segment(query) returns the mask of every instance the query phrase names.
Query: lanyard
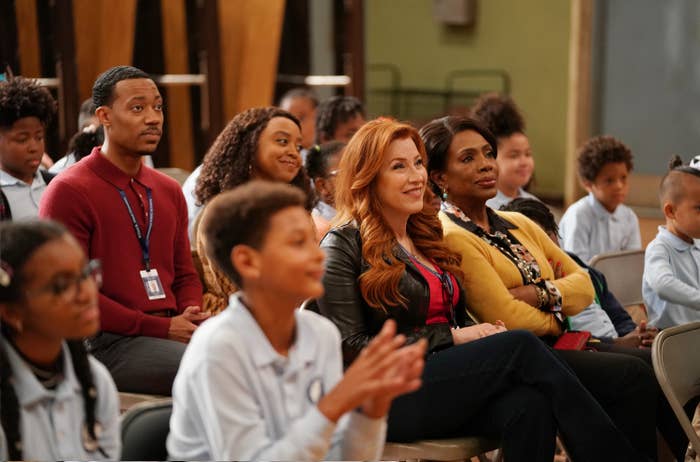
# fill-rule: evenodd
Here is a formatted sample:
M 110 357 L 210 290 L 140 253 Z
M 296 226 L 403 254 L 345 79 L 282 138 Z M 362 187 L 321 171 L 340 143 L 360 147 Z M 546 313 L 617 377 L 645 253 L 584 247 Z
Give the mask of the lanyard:
M 150 188 L 146 188 L 146 192 L 148 201 L 149 212 L 148 213 L 148 225 L 146 235 L 144 236 L 137 221 L 134 213 L 127 199 L 125 191 L 119 188 L 119 191 L 121 198 L 125 204 L 130 217 L 138 240 L 142 250 L 143 261 L 146 271 L 150 271 L 150 261 L 149 244 L 153 223 L 153 211 L 154 209 L 152 197 L 152 193 Z
M 444 270 L 440 271 L 429 267 L 424 264 L 399 244 L 399 246 L 408 257 L 411 262 L 417 267 L 418 266 L 422 267 L 439 280 L 442 288 L 443 303 L 448 311 L 449 318 L 449 324 L 454 327 L 458 327 L 456 319 L 453 301 L 454 295 L 454 286 L 450 274 Z

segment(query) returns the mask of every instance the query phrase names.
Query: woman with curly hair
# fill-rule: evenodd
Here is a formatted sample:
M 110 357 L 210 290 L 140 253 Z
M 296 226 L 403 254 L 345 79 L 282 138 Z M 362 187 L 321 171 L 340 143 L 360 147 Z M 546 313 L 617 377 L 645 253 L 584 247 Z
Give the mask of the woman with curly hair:
M 287 111 L 274 107 L 250 108 L 235 116 L 219 135 L 205 156 L 195 190 L 195 194 L 199 203 L 205 205 L 219 193 L 232 189 L 253 179 L 260 179 L 291 184 L 298 187 L 307 194 L 307 210 L 313 209 L 313 194 L 310 187 L 310 183 L 302 164 L 300 151 L 302 142 L 300 122 Z M 214 266 L 206 256 L 204 236 L 198 232 L 196 222 L 193 228 L 195 244 L 203 269 L 205 290 L 203 308 L 216 314 L 228 305 L 228 297 L 237 290 L 236 285 Z
M 472 109 L 473 116 L 484 124 L 496 137 L 499 155 L 497 159 L 499 174 L 497 185 L 497 194 L 487 202 L 488 206 L 496 210 L 518 197 L 537 199 L 536 197 L 524 189 L 530 185 L 533 177 L 534 161 L 528 137 L 525 133 L 525 121 L 518 107 L 510 97 L 495 93 L 488 93 L 479 98 Z
M 115 460 L 120 459 L 119 401 L 113 379 L 103 364 L 87 354 L 82 339 L 96 334 L 99 329 L 98 287 L 101 275 L 98 260 L 88 261 L 76 240 L 58 223 L 47 221 L 24 221 L 0 223 L 0 316 L 2 323 L 0 338 L 0 435 L 0 460 Z
M 47 184 L 53 176 L 39 171 L 45 148 L 45 132 L 56 111 L 56 104 L 50 93 L 35 81 L 18 76 L 0 84 L 0 220 L 31 218 L 37 216 L 39 202 Z
M 532 334 L 524 331 L 507 331 L 502 322 L 474 324 L 467 316 L 465 295 L 461 287 L 460 256 L 442 244 L 442 232 L 437 216 L 423 209 L 424 192 L 427 185 L 426 152 L 417 131 L 411 126 L 386 119 L 378 119 L 363 126 L 347 145 L 339 168 L 336 199 L 338 225 L 326 235 L 321 244 L 327 255 L 326 272 L 323 279 L 325 293 L 318 301 L 319 310 L 340 328 L 345 364 L 351 364 L 388 319 L 395 319 L 398 331 L 412 342 L 424 337 L 429 345 L 420 390 L 393 400 L 388 419 L 388 441 L 396 441 L 476 435 L 498 439 L 507 461 L 552 461 L 557 429 L 574 461 L 600 460 L 602 454 L 610 455 L 610 460 L 638 460 L 631 447 L 599 405 L 583 387 L 571 370 Z

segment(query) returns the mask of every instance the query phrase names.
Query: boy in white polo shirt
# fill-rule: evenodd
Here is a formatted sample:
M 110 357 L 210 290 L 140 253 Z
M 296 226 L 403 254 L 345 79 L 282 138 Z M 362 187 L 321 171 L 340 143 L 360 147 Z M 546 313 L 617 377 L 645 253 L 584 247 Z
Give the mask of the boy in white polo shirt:
M 386 433 L 386 415 L 394 397 L 419 389 L 426 345 L 424 340 L 404 348 L 405 337 L 395 334 L 395 323 L 388 322 L 380 334 L 343 375 L 339 332 L 331 322 L 313 312 L 296 310 L 303 300 L 321 296 L 324 255 L 318 246 L 312 219 L 304 207 L 305 195 L 293 186 L 254 181 L 216 197 L 205 209 L 201 224 L 209 258 L 242 289 L 231 297 L 228 309 L 203 324 L 195 333 L 183 357 L 173 388 L 173 411 L 167 445 L 170 458 L 181 460 L 366 460 L 380 458 Z
M 0 220 L 15 220 L 37 217 L 39 202 L 47 184 L 53 176 L 38 169 L 45 151 L 45 132 L 56 111 L 56 104 L 50 93 L 35 81 L 18 76 L 0 83 Z
M 660 226 L 657 236 L 648 246 L 645 253 L 645 264 L 642 289 L 649 316 L 649 322 L 661 328 L 665 328 L 700 320 L 700 156 L 696 156 L 689 166 L 683 166 L 681 159 L 676 156 L 670 165 L 671 169 L 662 181 L 660 192 L 661 206 L 666 219 L 666 226 Z
M 628 177 L 633 167 L 631 150 L 622 142 L 611 136 L 598 136 L 587 141 L 581 149 L 578 158 L 578 172 L 582 182 L 589 194 L 571 205 L 564 214 L 559 225 L 564 250 L 575 254 L 585 262 L 590 261 L 593 256 L 603 253 L 624 250 L 641 249 L 641 237 L 638 219 L 633 210 L 623 204 L 629 191 Z

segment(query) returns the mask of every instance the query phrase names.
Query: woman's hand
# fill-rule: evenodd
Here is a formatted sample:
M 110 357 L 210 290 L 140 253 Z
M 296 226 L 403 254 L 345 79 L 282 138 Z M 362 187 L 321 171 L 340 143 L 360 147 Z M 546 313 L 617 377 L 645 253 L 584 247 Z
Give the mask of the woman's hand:
M 507 329 L 502 321 L 498 320 L 493 324 L 489 323 L 482 323 L 462 328 L 454 329 L 452 331 L 453 340 L 456 345 L 467 343 L 475 340 L 499 333 L 507 331 Z
M 561 261 L 555 262 L 554 261 L 550 259 L 548 261 L 554 273 L 554 280 L 560 279 L 565 277 L 566 275 L 565 271 L 563 269 L 563 265 Z
M 539 298 L 538 296 L 537 287 L 533 284 L 525 285 L 509 289 L 510 294 L 517 300 L 524 302 L 534 307 L 538 307 Z

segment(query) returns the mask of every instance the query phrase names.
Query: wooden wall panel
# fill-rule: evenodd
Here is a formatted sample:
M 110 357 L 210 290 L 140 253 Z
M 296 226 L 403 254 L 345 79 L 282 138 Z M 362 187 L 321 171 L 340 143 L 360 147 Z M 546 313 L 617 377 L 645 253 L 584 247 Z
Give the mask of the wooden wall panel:
M 41 72 L 41 65 L 36 0 L 15 0 L 15 12 L 18 37 L 18 42 L 20 61 L 20 69 L 13 70 L 16 74 L 20 74 L 27 77 L 42 77 Z
M 75 31 L 75 46 L 76 62 L 78 70 L 78 94 L 81 102 L 91 96 L 92 86 L 96 77 L 102 71 L 99 67 L 100 43 L 99 23 L 96 19 L 101 17 L 102 6 L 103 2 L 92 0 L 73 0 L 73 16 Z
M 241 0 L 234 2 L 227 0 L 218 0 L 219 19 L 224 105 L 225 117 L 229 119 L 239 112 L 251 107 L 269 105 L 273 104 L 280 41 L 284 15 L 285 0 Z
M 267 0 L 263 2 L 248 0 L 244 9 L 246 21 L 241 59 L 242 63 L 242 73 L 238 81 L 238 112 L 251 107 L 269 105 L 273 104 L 280 44 L 284 16 L 285 0 Z
M 73 0 L 73 15 L 75 32 L 76 59 L 78 70 L 78 78 L 79 96 L 81 101 L 91 96 L 92 86 L 96 77 L 105 70 L 115 65 L 123 64 L 128 65 L 132 63 L 137 0 L 121 0 L 117 2 L 109 0 Z
M 100 46 L 98 56 L 98 74 L 111 67 L 118 65 L 131 65 L 132 61 L 134 45 L 137 0 L 121 0 L 117 1 L 107 0 L 100 0 L 101 6 L 99 26 L 95 32 L 99 35 Z
M 191 99 L 189 86 L 167 87 L 166 121 L 165 127 L 168 133 L 170 150 L 170 166 L 177 167 L 190 171 L 194 169 L 194 145 L 193 140 Z M 165 70 L 169 74 L 188 74 L 188 50 L 185 0 L 161 0 Z
M 222 92 L 224 119 L 226 124 L 238 111 L 238 90 L 242 58 L 243 40 L 242 32 L 246 26 L 246 19 L 244 15 L 244 8 L 248 0 L 239 0 L 233 2 L 229 0 L 218 0 L 218 6 L 219 36 L 220 40 Z
M 571 5 L 571 28 L 569 46 L 569 84 L 567 126 L 567 148 L 566 155 L 564 191 L 565 206 L 570 205 L 586 193 L 578 181 L 576 162 L 578 148 L 591 136 L 592 67 L 593 0 L 572 0 Z

